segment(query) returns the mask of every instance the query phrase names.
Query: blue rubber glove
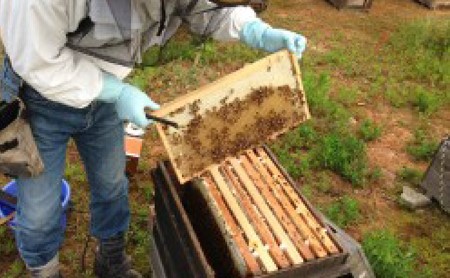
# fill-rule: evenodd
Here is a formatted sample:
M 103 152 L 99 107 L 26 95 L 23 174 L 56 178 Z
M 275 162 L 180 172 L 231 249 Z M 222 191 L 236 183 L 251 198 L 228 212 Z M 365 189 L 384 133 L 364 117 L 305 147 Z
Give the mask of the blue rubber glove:
M 118 115 L 121 120 L 127 120 L 143 128 L 144 128 L 153 122 L 147 118 L 144 109 L 148 107 L 153 110 L 157 110 L 161 107 L 158 104 L 154 102 L 144 93 L 135 87 L 123 82 L 111 74 L 103 73 L 103 86 L 102 90 L 97 98 L 97 100 L 109 103 L 115 103 Z
M 287 30 L 279 29 L 275 29 L 266 23 L 259 19 L 256 19 L 245 24 L 240 33 L 240 40 L 249 46 L 271 52 L 275 52 L 285 48 L 292 52 L 300 59 L 306 47 L 307 41 L 305 37 L 299 34 Z

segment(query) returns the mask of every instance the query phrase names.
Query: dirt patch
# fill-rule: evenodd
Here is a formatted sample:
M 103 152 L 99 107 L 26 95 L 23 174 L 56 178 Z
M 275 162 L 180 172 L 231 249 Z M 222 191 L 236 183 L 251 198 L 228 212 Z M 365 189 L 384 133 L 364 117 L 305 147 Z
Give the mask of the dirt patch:
M 409 141 L 412 140 L 414 135 L 411 126 L 417 126 L 417 117 L 414 116 L 412 111 L 407 109 L 396 109 L 380 103 L 376 108 L 370 108 L 365 111 L 366 116 L 378 125 L 382 127 L 382 136 L 378 139 L 368 144 L 367 153 L 371 166 L 381 168 L 385 184 L 392 184 L 396 177 L 396 173 L 404 166 L 419 168 L 424 171 L 427 167 L 426 163 L 413 162 L 410 157 L 406 152 L 406 146 Z

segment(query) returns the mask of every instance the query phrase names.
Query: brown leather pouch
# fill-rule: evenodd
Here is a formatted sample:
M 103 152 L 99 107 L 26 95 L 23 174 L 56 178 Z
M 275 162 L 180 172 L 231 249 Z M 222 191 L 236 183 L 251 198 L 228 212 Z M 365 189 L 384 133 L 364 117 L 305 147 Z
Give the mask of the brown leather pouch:
M 15 177 L 34 177 L 43 172 L 44 166 L 40 156 L 32 134 L 30 126 L 25 117 L 25 108 L 23 102 L 18 98 L 9 103 L 2 101 L 0 104 L 0 173 Z

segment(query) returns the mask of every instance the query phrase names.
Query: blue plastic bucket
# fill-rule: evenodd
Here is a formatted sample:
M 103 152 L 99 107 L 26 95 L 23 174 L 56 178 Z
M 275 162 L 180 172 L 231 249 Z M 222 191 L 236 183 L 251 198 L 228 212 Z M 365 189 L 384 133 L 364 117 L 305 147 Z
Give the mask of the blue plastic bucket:
M 62 188 L 61 198 L 61 202 L 63 209 L 64 213 L 61 219 L 61 225 L 65 230 L 66 224 L 66 210 L 67 210 L 71 195 L 70 185 L 63 179 L 61 184 Z M 14 196 L 17 196 L 17 190 L 16 181 L 14 180 L 5 185 L 2 190 Z M 7 206 L 0 203 L 0 218 L 6 217 L 7 216 L 11 214 L 11 213 L 15 211 L 11 208 Z M 12 228 L 16 227 L 15 226 L 15 218 L 10 221 L 9 221 L 8 225 Z

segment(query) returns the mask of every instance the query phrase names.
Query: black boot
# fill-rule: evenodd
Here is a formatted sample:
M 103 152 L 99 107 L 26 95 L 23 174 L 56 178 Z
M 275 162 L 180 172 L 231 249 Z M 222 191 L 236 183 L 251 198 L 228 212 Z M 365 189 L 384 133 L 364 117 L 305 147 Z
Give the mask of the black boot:
M 49 261 L 46 265 L 39 267 L 32 268 L 27 266 L 29 273 L 31 278 L 62 278 L 62 276 L 59 271 L 59 258 L 58 253 L 54 258 Z
M 101 240 L 99 245 L 96 251 L 95 257 L 94 270 L 95 275 L 100 278 L 142 278 L 141 274 L 131 268 L 131 259 L 125 252 L 125 239 L 123 235 L 121 235 L 105 240 Z

